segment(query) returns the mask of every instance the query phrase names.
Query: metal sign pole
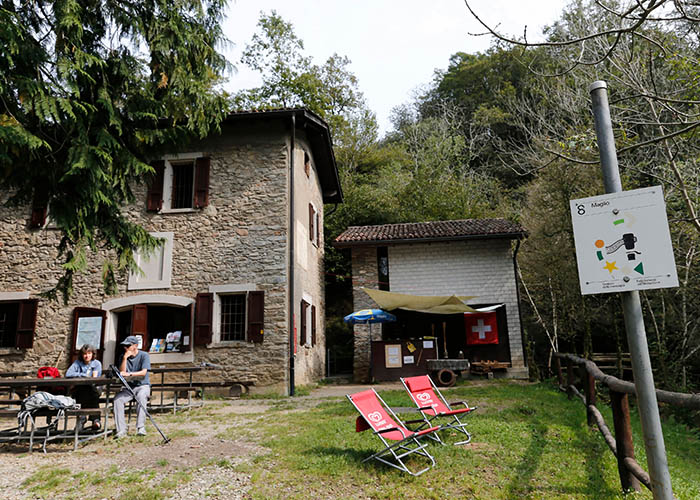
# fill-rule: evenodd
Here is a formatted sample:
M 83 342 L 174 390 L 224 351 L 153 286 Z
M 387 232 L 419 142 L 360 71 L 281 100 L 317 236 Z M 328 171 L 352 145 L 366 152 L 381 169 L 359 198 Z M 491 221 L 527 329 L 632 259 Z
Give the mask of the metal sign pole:
M 659 413 L 639 294 L 639 291 L 621 292 L 626 331 L 631 357 L 635 385 L 653 495 L 655 500 L 673 500 L 673 495 Z M 595 81 L 589 87 L 591 96 L 605 189 L 607 193 L 622 192 L 622 187 L 619 172 L 607 94 L 607 84 L 603 81 Z

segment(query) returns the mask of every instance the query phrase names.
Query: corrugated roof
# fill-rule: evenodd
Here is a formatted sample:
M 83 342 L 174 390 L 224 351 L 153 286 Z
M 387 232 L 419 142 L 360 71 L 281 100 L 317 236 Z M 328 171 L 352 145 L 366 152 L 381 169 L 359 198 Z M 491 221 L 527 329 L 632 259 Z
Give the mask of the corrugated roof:
M 496 238 L 520 239 L 526 236 L 526 232 L 519 224 L 500 218 L 492 219 L 472 219 L 415 223 L 392 224 L 369 226 L 351 226 L 334 240 L 334 245 L 338 247 L 360 245 L 368 245 L 376 243 L 450 240 Z

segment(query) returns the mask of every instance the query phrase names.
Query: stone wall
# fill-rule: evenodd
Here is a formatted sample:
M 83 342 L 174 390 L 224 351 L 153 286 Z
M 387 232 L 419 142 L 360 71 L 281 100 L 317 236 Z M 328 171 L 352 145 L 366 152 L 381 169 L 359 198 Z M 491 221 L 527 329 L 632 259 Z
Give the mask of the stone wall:
M 120 276 L 116 299 L 151 294 L 194 299 L 199 292 L 208 292 L 211 285 L 250 285 L 265 292 L 264 342 L 259 344 L 240 341 L 194 347 L 194 361 L 205 361 L 223 366 L 227 378 L 254 382 L 258 386 L 277 386 L 284 390 L 288 379 L 289 347 L 287 303 L 288 243 L 288 133 L 268 127 L 264 130 L 224 129 L 223 134 L 191 146 L 188 152 L 199 152 L 211 158 L 209 207 L 189 213 L 156 214 L 145 211 L 146 186 L 133 186 L 137 202 L 123 211 L 129 219 L 140 223 L 151 232 L 173 232 L 172 281 L 169 289 L 127 291 L 128 276 Z M 42 365 L 53 365 L 64 371 L 69 363 L 73 309 L 77 306 L 99 308 L 116 297 L 103 294 L 101 278 L 102 264 L 107 254 L 89 255 L 89 272 L 76 276 L 73 294 L 68 304 L 43 300 L 39 304 L 33 349 L 0 348 L 0 371 L 35 370 Z M 61 275 L 60 262 L 56 260 L 56 248 L 60 235 L 53 229 L 28 230 L 29 209 L 10 209 L 1 207 L 0 215 L 0 300 L 9 298 L 8 292 L 22 292 L 33 297 L 53 286 Z M 312 381 L 322 375 L 324 358 L 317 356 L 314 362 L 300 368 L 299 377 Z M 307 271 L 315 287 L 314 294 L 322 298 L 322 277 L 318 262 L 322 262 L 322 250 Z M 323 340 L 323 305 L 319 298 L 317 313 L 319 318 L 318 337 Z M 114 335 L 116 314 L 108 314 L 106 336 Z M 307 188 L 323 209 L 317 184 Z M 201 373 L 211 378 L 221 377 L 217 371 Z
M 370 308 L 376 308 L 377 304 L 361 288 L 375 288 L 378 281 L 377 252 L 375 247 L 358 247 L 352 249 L 353 302 L 353 311 Z M 356 382 L 369 382 L 370 369 L 369 326 L 362 324 L 354 324 L 354 344 L 353 377 Z M 372 334 L 375 340 L 381 339 L 378 331 L 381 326 L 374 325 Z

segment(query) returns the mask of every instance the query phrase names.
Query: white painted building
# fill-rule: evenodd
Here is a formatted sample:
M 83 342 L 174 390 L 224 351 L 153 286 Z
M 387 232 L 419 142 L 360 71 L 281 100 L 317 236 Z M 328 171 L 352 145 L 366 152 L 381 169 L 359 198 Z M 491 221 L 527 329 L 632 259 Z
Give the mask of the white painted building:
M 474 219 L 466 220 L 350 227 L 335 240 L 335 246 L 352 249 L 354 310 L 379 306 L 362 289 L 367 288 L 420 296 L 447 296 L 470 297 L 464 302 L 473 307 L 497 306 L 498 328 L 498 345 L 467 345 L 463 314 L 442 315 L 398 310 L 390 311 L 399 317 L 397 324 L 386 324 L 381 327 L 383 341 L 435 337 L 440 357 L 460 357 L 460 352 L 473 362 L 491 360 L 511 363 L 506 375 L 513 377 L 526 377 L 515 263 L 519 242 L 526 234 L 521 226 L 503 219 Z M 368 326 L 355 324 L 355 351 L 354 370 L 356 380 L 367 380 L 369 367 L 368 342 Z M 374 326 L 373 340 L 378 341 L 380 326 Z

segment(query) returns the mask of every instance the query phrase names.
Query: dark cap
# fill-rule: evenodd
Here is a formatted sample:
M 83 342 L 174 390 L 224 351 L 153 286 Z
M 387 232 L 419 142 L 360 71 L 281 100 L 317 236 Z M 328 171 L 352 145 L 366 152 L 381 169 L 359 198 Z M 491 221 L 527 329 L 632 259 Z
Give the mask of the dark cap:
M 135 336 L 131 335 L 133 336 L 127 336 L 121 343 L 121 345 L 126 346 L 134 345 L 139 343 L 139 339 Z

